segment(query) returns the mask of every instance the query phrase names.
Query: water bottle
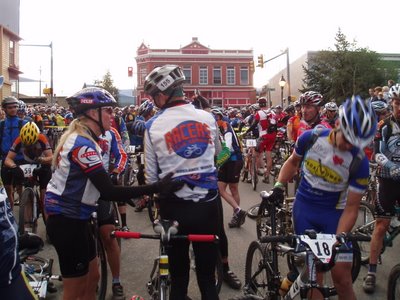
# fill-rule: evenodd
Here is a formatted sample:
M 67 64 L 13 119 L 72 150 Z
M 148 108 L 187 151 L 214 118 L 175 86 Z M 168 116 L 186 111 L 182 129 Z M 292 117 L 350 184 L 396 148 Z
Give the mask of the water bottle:
M 287 275 L 282 281 L 280 288 L 279 293 L 281 296 L 285 296 L 289 290 L 291 286 L 296 279 L 298 275 L 296 272 L 290 271 Z

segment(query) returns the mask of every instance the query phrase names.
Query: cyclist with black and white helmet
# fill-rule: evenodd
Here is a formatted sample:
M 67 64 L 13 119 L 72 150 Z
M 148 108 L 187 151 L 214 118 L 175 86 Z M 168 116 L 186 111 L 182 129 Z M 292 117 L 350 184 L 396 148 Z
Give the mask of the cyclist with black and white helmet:
M 144 84 L 144 92 L 152 98 L 155 104 L 160 110 L 151 120 L 146 123 L 146 130 L 144 135 L 146 180 L 150 183 L 155 182 L 170 172 L 175 172 L 174 176 L 184 182 L 182 189 L 174 193 L 164 194 L 160 199 L 160 218 L 179 221 L 179 234 L 197 233 L 206 234 L 219 234 L 219 218 L 218 205 L 219 197 L 217 179 L 217 172 L 214 162 L 216 147 L 220 147 L 216 122 L 210 113 L 200 109 L 196 109 L 194 105 L 186 101 L 183 86 L 185 79 L 182 69 L 175 65 L 165 65 L 154 69 L 146 76 Z M 206 243 L 193 243 L 196 262 L 197 281 L 200 289 L 202 299 L 213 300 L 218 299 L 214 276 L 218 250 L 217 245 Z M 174 241 L 169 249 L 169 259 L 171 279 L 170 299 L 184 299 L 187 295 L 189 279 L 189 242 L 183 241 Z
M 284 187 L 295 174 L 300 166 L 302 174 L 301 180 L 297 190 L 293 207 L 293 221 L 296 234 L 304 234 L 305 229 L 313 229 L 320 233 L 339 234 L 343 232 L 350 232 L 356 221 L 360 202 L 368 183 L 369 171 L 369 162 L 362 149 L 371 142 L 375 135 L 377 124 L 375 114 L 369 101 L 356 96 L 347 100 L 339 111 L 339 120 L 334 129 L 320 128 L 306 131 L 298 138 L 294 151 L 282 167 L 277 182 L 272 190 L 272 198 L 283 203 L 284 195 Z M 332 278 L 340 299 L 355 299 L 351 277 L 351 270 L 352 264 L 348 262 L 337 262 L 331 271 Z
M 326 111 L 325 114 L 325 121 L 329 123 L 329 125 L 333 128 L 335 127 L 335 123 L 338 118 L 338 107 L 336 103 L 332 101 L 327 103 L 326 103 L 324 107 Z
M 368 273 L 364 280 L 363 288 L 366 293 L 371 293 L 375 292 L 377 267 L 378 259 L 382 248 L 384 236 L 390 225 L 391 218 L 395 216 L 395 205 L 400 199 L 400 195 L 398 187 L 400 180 L 400 91 L 400 85 L 396 84 L 391 87 L 389 91 L 390 102 L 392 107 L 392 111 L 384 120 L 379 122 L 378 132 L 375 143 L 375 160 L 379 166 L 377 170 L 378 183 L 378 189 L 375 207 L 376 221 L 370 244 L 370 253 Z M 375 101 L 373 104 L 379 102 L 383 101 Z
M 66 100 L 74 112 L 76 119 L 69 125 L 68 129 L 62 136 L 54 154 L 53 163 L 54 172 L 47 188 L 45 199 L 45 208 L 48 215 L 47 226 L 47 232 L 57 252 L 63 281 L 64 299 L 94 299 L 99 275 L 95 242 L 90 227 L 91 214 L 96 211 L 98 199 L 113 201 L 124 201 L 145 194 L 150 194 L 162 191 L 179 188 L 180 184 L 170 180 L 172 174 L 166 175 L 163 180 L 150 185 L 130 187 L 114 186 L 102 161 L 101 149 L 98 143 L 98 137 L 111 128 L 111 120 L 113 116 L 113 109 L 117 104 L 113 96 L 105 90 L 97 87 L 83 89 Z

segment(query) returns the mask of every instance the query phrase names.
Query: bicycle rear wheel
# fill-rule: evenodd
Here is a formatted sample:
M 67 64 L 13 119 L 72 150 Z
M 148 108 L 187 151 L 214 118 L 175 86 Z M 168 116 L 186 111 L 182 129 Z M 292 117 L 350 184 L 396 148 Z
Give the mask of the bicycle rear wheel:
M 104 247 L 99 236 L 98 236 L 96 240 L 97 246 L 96 244 L 97 250 L 98 263 L 99 265 L 100 279 L 98 285 L 98 289 L 97 293 L 98 295 L 97 299 L 100 300 L 104 300 L 106 296 L 107 288 L 107 261 Z
M 272 278 L 271 270 L 268 267 L 269 258 L 267 254 L 266 248 L 266 244 L 262 244 L 257 241 L 252 241 L 249 246 L 246 257 L 245 270 L 245 285 L 244 290 L 246 294 L 250 294 L 255 295 L 264 299 L 275 299 L 272 297 L 268 297 L 270 296 L 269 289 L 269 283 L 271 282 Z
M 253 156 L 251 158 L 251 181 L 254 192 L 256 190 L 258 181 L 258 177 L 256 165 L 256 159 L 253 154 Z
M 20 201 L 19 214 L 19 234 L 23 234 L 26 230 L 28 224 L 31 229 L 33 233 L 37 233 L 37 212 L 34 211 L 34 199 L 35 195 L 33 189 L 27 186 L 22 193 Z
M 356 222 L 354 226 L 354 232 L 358 234 L 362 234 L 371 237 L 375 226 L 374 208 L 369 202 L 361 201 Z M 362 242 L 358 242 L 360 250 L 361 260 L 361 264 L 369 264 L 370 248 L 370 242 Z
M 156 219 L 160 218 L 159 217 L 159 206 L 156 199 L 155 200 L 153 195 L 149 197 L 146 205 L 147 207 L 149 218 L 152 224 Z
M 399 300 L 400 298 L 400 264 L 396 264 L 391 270 L 390 274 L 389 274 L 387 290 L 387 300 Z

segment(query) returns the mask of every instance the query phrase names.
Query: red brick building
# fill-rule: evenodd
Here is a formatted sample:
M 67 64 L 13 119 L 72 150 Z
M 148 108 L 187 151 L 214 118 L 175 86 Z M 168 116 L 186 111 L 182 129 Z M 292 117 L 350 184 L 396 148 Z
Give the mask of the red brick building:
M 179 49 L 152 49 L 142 43 L 138 49 L 136 58 L 137 66 L 137 87 L 138 103 L 141 103 L 141 99 L 146 98 L 143 91 L 143 86 L 146 75 L 155 67 L 161 66 L 167 64 L 173 64 L 181 66 L 185 75 L 186 79 L 184 86 L 185 93 L 188 98 L 192 97 L 196 89 L 200 91 L 201 95 L 211 100 L 212 104 L 225 107 L 232 106 L 242 106 L 255 103 L 256 95 L 256 91 L 253 85 L 254 64 L 252 50 L 213 50 L 199 43 L 197 38 L 193 37 L 191 43 Z

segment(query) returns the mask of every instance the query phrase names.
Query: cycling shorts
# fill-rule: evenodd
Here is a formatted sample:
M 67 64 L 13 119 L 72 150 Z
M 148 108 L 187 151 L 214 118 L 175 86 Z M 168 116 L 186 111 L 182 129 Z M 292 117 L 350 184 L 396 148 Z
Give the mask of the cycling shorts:
M 266 151 L 271 152 L 274 145 L 276 137 L 276 133 L 272 133 L 274 134 L 266 134 L 259 138 L 257 141 L 256 151 L 260 153 Z
M 54 246 L 58 255 L 60 268 L 62 276 L 66 278 L 73 278 L 83 276 L 87 274 L 89 270 L 89 263 L 96 258 L 96 250 L 94 237 L 91 229 L 89 220 L 72 219 L 61 215 L 49 215 L 46 228 L 50 239 Z
M 218 173 L 218 181 L 220 181 L 226 183 L 237 183 L 239 182 L 241 170 L 243 166 L 243 162 L 244 161 L 241 160 L 237 161 L 229 161 L 222 165 L 219 170 Z
M 24 273 L 21 270 L 21 273 L 14 279 L 12 281 L 10 285 L 0 287 L 0 291 L 1 299 L 4 300 L 16 300 L 14 299 L 23 300 L 37 300 L 38 298 L 35 294 L 30 285 Z
M 98 225 L 99 227 L 103 225 L 111 225 L 115 224 L 114 213 L 114 207 L 111 201 L 101 200 L 101 198 L 98 202 L 97 213 Z
M 1 180 L 2 178 L 3 185 L 7 186 L 7 185 L 9 186 L 13 184 L 16 185 L 22 185 L 23 181 L 23 178 L 16 180 L 14 180 L 13 175 L 10 168 L 5 167 L 4 164 L 2 164 L 1 169 Z M 17 166 L 18 165 L 20 164 L 16 162 Z
M 40 166 L 42 167 L 38 169 L 37 173 L 36 173 L 39 178 L 38 182 L 39 180 L 40 189 L 46 189 L 47 185 L 51 178 L 52 174 L 52 172 L 50 166 Z
M 392 218 L 395 214 L 395 207 L 396 203 L 400 205 L 400 189 L 398 188 L 399 182 L 388 178 L 378 178 L 378 191 L 375 206 L 375 213 L 377 217 L 384 218 Z
M 297 194 L 293 206 L 293 219 L 294 229 L 296 234 L 304 234 L 305 230 L 309 229 L 313 229 L 319 233 L 336 234 L 336 230 L 343 210 L 332 208 L 323 207 L 314 205 L 308 203 Z

